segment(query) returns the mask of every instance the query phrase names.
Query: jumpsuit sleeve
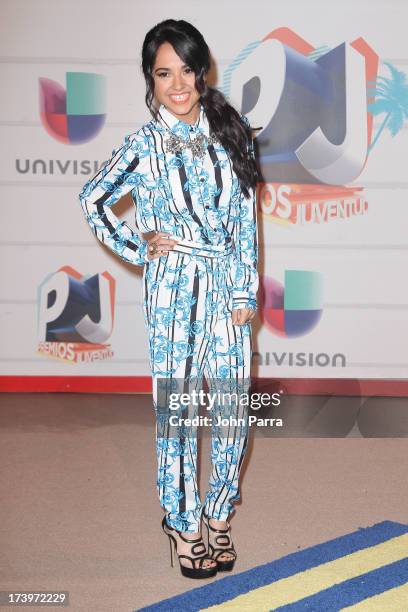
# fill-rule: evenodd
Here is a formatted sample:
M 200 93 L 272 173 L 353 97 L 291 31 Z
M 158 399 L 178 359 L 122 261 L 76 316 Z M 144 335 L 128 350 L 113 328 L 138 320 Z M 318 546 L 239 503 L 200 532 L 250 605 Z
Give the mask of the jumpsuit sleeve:
M 245 198 L 244 194 L 241 192 L 239 203 L 239 211 L 235 225 L 233 236 L 235 245 L 234 272 L 233 278 L 234 282 L 232 293 L 233 302 L 232 309 L 248 308 L 256 311 L 257 306 L 257 293 L 259 285 L 259 277 L 257 269 L 258 257 L 258 234 L 257 215 L 256 190 L 251 188 L 249 197 Z M 255 157 L 254 151 L 253 142 L 251 141 L 249 146 L 248 155 Z M 242 119 L 248 124 L 246 117 Z
M 148 242 L 144 240 L 128 226 L 125 221 L 121 221 L 116 217 L 111 208 L 121 197 L 138 186 L 143 180 L 143 175 L 140 171 L 139 163 L 143 154 L 143 142 L 134 135 L 125 137 L 120 147 L 113 151 L 111 159 L 105 163 L 96 175 L 85 184 L 79 196 L 80 202 L 87 221 L 97 239 L 124 260 L 132 264 L 143 266 L 147 261 L 147 250 Z

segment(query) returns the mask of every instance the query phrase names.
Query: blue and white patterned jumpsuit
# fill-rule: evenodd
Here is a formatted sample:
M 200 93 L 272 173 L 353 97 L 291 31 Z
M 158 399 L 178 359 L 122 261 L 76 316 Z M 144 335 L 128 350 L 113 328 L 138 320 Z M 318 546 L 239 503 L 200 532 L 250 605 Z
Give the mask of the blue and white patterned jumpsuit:
M 211 459 L 212 471 L 204 504 L 202 504 L 197 486 L 197 427 L 169 427 L 170 416 L 195 417 L 199 407 L 192 403 L 177 411 L 170 410 L 168 391 L 197 389 L 204 374 L 210 390 L 220 389 L 219 380 L 231 391 L 247 391 L 249 386 L 252 349 L 252 324 L 232 325 L 231 309 L 247 308 L 256 309 L 258 284 L 258 238 L 255 193 L 251 189 L 249 198 L 244 197 L 230 158 L 220 143 L 208 144 L 204 158 L 196 157 L 189 148 L 174 152 L 165 150 L 170 131 L 184 139 L 194 139 L 199 134 L 209 135 L 209 124 L 202 104 L 199 117 L 194 126 L 179 120 L 162 104 L 157 118 L 145 124 L 135 133 L 128 135 L 95 177 L 86 183 L 80 195 L 80 201 L 87 220 L 97 238 L 125 261 L 143 267 L 143 311 L 149 339 L 149 357 L 153 382 L 153 402 L 156 415 L 157 485 L 160 502 L 167 514 L 168 523 L 179 531 L 198 531 L 203 507 L 211 518 L 226 520 L 240 494 L 238 480 L 247 445 L 248 429 L 241 424 L 216 427 L 214 423 L 218 414 L 245 417 L 248 408 L 232 400 L 227 408 L 216 401 L 210 412 L 205 410 L 205 416 L 213 418 Z M 147 242 L 138 233 L 153 230 L 166 232 L 180 242 L 164 256 L 148 261 Z M 111 206 L 129 191 L 132 195 L 136 210 L 136 232 L 114 215 Z M 248 155 L 254 154 L 250 145 Z

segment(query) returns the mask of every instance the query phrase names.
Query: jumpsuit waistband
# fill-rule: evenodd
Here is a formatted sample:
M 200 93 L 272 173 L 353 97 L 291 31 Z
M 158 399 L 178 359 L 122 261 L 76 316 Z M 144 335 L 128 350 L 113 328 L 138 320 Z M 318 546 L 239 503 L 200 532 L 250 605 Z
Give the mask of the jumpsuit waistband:
M 173 247 L 172 251 L 175 251 L 192 255 L 197 255 L 201 257 L 214 258 L 224 257 L 230 254 L 234 251 L 234 244 L 232 236 L 229 235 L 225 237 L 225 243 L 218 245 L 206 244 L 202 242 L 194 241 L 171 234 L 169 234 L 169 238 L 176 240 L 177 244 Z M 152 232 L 142 233 L 143 239 L 147 240 L 153 236 L 155 232 L 151 231 Z
M 231 237 L 227 237 L 225 243 L 220 245 L 212 245 L 180 238 L 176 236 L 170 235 L 170 238 L 179 241 L 171 250 L 192 255 L 198 255 L 202 257 L 213 258 L 223 257 L 232 253 L 234 249 L 233 242 Z
M 227 236 L 224 244 L 206 244 L 203 242 L 199 242 L 192 240 L 187 240 L 187 238 L 181 238 L 170 233 L 168 237 L 178 241 L 172 250 L 181 253 L 186 253 L 189 255 L 198 255 L 201 257 L 207 257 L 211 259 L 218 257 L 223 257 L 233 252 L 234 248 L 234 244 L 231 236 Z M 152 236 L 153 232 L 141 234 L 146 241 Z

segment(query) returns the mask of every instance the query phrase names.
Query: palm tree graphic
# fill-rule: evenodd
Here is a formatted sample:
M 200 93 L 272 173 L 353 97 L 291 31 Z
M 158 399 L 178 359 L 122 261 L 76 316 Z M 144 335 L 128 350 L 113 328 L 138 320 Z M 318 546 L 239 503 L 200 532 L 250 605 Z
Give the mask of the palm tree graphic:
M 368 104 L 367 108 L 373 115 L 377 115 L 381 113 L 387 113 L 373 140 L 368 149 L 368 153 L 371 151 L 385 127 L 388 129 L 393 137 L 402 129 L 404 121 L 408 116 L 408 84 L 406 78 L 406 74 L 398 70 L 388 62 L 384 62 L 391 72 L 391 78 L 380 76 L 374 81 L 369 81 L 367 85 L 368 97 L 375 98 L 374 102 Z

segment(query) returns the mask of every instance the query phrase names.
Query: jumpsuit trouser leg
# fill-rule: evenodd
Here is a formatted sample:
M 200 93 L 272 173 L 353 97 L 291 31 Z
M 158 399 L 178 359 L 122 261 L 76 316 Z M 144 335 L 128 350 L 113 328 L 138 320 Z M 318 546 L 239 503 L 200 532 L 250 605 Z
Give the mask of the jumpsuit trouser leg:
M 157 490 L 160 502 L 167 515 L 168 524 L 182 532 L 195 532 L 200 530 L 201 514 L 204 508 L 208 516 L 225 521 L 240 496 L 239 477 L 248 442 L 248 429 L 246 423 L 248 407 L 232 401 L 226 406 L 215 401 L 211 412 L 205 411 L 212 419 L 211 461 L 212 469 L 204 504 L 202 504 L 197 484 L 197 427 L 190 427 L 187 434 L 176 427 L 170 426 L 171 416 L 193 418 L 198 415 L 198 405 L 190 401 L 182 412 L 171 409 L 169 401 L 169 391 L 178 393 L 201 388 L 202 377 L 205 376 L 210 392 L 220 390 L 235 393 L 248 392 L 252 349 L 252 335 L 251 324 L 233 325 L 231 317 L 232 304 L 230 270 L 231 254 L 221 255 L 213 258 L 177 251 L 177 246 L 166 255 L 152 260 L 144 267 L 143 282 L 143 311 L 149 339 L 149 357 L 153 382 L 153 401 L 156 417 Z M 237 417 L 241 424 L 230 424 L 220 427 L 213 425 L 219 415 Z

